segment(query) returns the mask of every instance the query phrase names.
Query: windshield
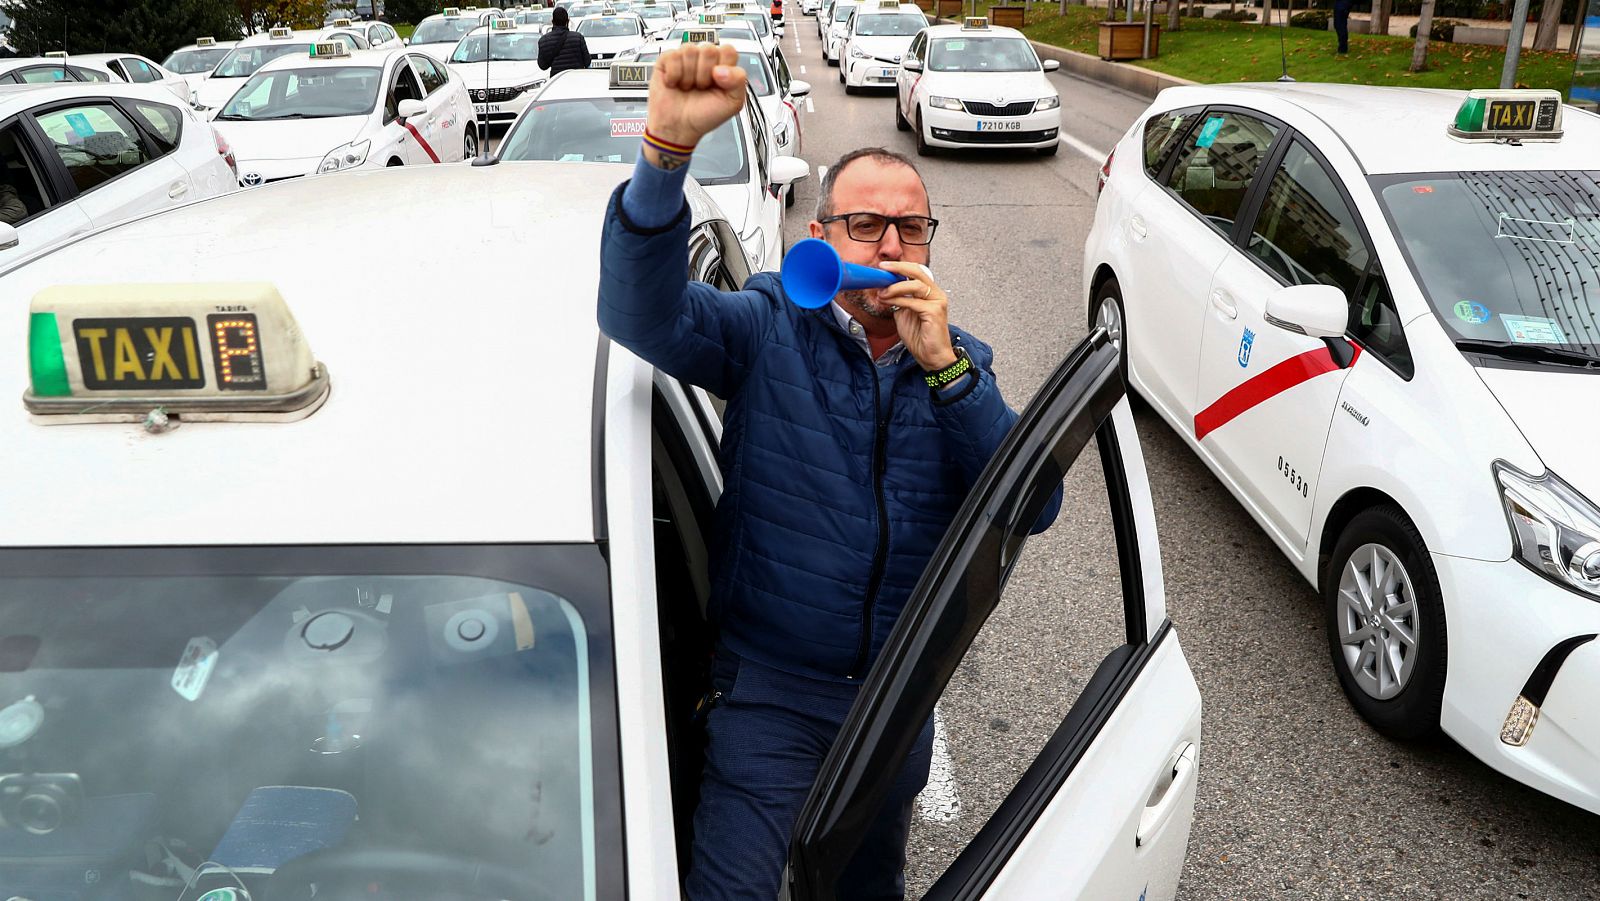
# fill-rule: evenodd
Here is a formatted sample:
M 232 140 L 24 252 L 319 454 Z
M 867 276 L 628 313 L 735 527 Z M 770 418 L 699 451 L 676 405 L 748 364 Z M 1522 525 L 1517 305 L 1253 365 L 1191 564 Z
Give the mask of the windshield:
M 638 19 L 630 17 L 612 17 L 585 19 L 577 22 L 576 31 L 586 37 L 598 38 L 624 36 L 637 36 L 641 33 Z
M 602 98 L 543 102 L 528 109 L 505 138 L 500 160 L 542 160 L 635 163 L 644 129 L 646 104 L 645 99 L 621 100 Z M 745 183 L 749 177 L 739 117 L 734 117 L 699 142 L 691 159 L 689 174 L 703 185 Z
M 297 69 L 278 69 L 257 74 L 234 94 L 218 116 L 217 120 L 258 120 L 321 118 L 364 115 L 375 110 L 382 70 L 376 67 L 324 67 Z
M 310 43 L 281 42 L 243 47 L 237 47 L 228 54 L 211 74 L 212 78 L 242 78 L 255 74 L 265 63 L 283 56 L 295 53 L 303 55 L 308 54 Z
M 756 36 L 750 29 L 749 23 L 737 23 L 732 25 L 717 27 L 718 38 L 722 40 L 737 39 L 757 40 Z M 702 26 L 690 24 L 674 26 L 668 33 L 665 43 L 679 42 L 688 29 L 697 29 Z
M 252 896 L 329 898 L 519 898 L 534 884 L 551 898 L 596 898 L 597 843 L 620 858 L 620 841 L 610 831 L 614 763 L 605 563 L 591 546 L 562 547 L 202 548 L 5 551 L 0 590 L 0 815 L 5 817 L 5 888 L 41 898 L 81 898 L 86 870 L 107 886 L 160 885 L 161 897 L 193 899 L 241 883 Z
M 448 60 L 454 63 L 468 63 L 484 61 L 486 48 L 492 49 L 491 59 L 497 61 L 536 61 L 538 57 L 538 47 L 540 35 L 529 33 L 504 33 L 488 38 L 483 34 L 471 35 L 459 42 Z
M 168 70 L 180 75 L 205 73 L 211 71 L 228 52 L 227 48 L 206 48 L 202 49 L 179 50 L 170 55 L 162 65 Z
M 515 21 L 520 25 L 549 25 L 553 16 L 553 10 L 535 10 L 517 14 Z
M 748 23 L 752 30 L 760 37 L 767 37 L 770 33 L 767 17 L 760 14 L 737 14 L 727 16 L 725 20 L 731 22 L 736 21 Z
M 476 17 L 464 17 L 434 19 L 421 23 L 413 33 L 411 41 L 413 45 L 420 44 L 456 42 L 482 24 Z
M 1438 318 L 1454 338 L 1558 346 L 1600 356 L 1600 171 L 1529 172 L 1504 171 L 1400 176 L 1374 179 L 1382 203 L 1417 279 Z
M 855 17 L 853 27 L 857 36 L 913 36 L 927 24 L 920 17 L 902 14 L 869 14 Z
M 674 16 L 673 12 L 669 7 L 663 6 L 648 6 L 637 9 L 639 15 L 648 20 L 671 20 Z
M 932 71 L 959 72 L 1015 72 L 1040 70 L 1040 63 L 1025 39 L 1004 37 L 962 37 L 933 40 L 929 66 Z

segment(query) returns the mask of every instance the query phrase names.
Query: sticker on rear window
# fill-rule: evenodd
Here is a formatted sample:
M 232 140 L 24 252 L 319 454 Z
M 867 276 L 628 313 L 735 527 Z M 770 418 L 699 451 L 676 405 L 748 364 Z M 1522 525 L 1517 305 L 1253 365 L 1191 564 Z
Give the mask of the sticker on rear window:
M 1567 339 L 1559 325 L 1552 319 L 1541 317 L 1528 317 L 1501 314 L 1501 319 L 1512 341 L 1520 343 L 1553 344 L 1566 343 Z
M 219 653 L 216 643 L 207 636 L 197 636 L 189 640 L 171 680 L 171 686 L 180 696 L 191 702 L 196 701 L 202 694 L 215 667 Z
M 1217 138 L 1224 123 L 1225 119 L 1221 116 L 1208 118 L 1204 124 L 1197 138 L 1197 147 L 1202 149 L 1211 147 Z
M 80 113 L 70 113 L 65 116 L 65 120 L 77 135 L 81 137 L 87 137 L 96 133 L 84 114 Z
M 960 51 L 965 49 L 965 41 L 945 41 L 944 48 L 948 51 Z

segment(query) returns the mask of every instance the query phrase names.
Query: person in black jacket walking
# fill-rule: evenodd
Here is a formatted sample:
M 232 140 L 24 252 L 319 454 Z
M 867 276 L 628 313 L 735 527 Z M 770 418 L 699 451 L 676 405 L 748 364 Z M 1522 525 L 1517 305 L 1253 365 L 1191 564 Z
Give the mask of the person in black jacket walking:
M 557 8 L 552 15 L 552 28 L 539 39 L 538 65 L 552 75 L 570 69 L 585 69 L 589 67 L 591 57 L 583 35 L 569 29 L 569 12 L 564 8 Z

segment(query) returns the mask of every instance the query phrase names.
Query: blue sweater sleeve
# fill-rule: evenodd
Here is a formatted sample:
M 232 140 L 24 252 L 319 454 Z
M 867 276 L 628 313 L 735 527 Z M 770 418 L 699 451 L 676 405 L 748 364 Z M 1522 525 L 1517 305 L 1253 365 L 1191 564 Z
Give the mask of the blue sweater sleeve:
M 603 226 L 598 307 L 598 324 L 605 334 L 664 372 L 728 399 L 742 386 L 774 321 L 777 300 L 755 289 L 727 293 L 688 278 L 692 218 L 682 188 L 683 172 L 667 173 L 641 161 L 635 179 L 618 188 L 611 199 Z M 723 252 L 743 252 L 735 246 Z

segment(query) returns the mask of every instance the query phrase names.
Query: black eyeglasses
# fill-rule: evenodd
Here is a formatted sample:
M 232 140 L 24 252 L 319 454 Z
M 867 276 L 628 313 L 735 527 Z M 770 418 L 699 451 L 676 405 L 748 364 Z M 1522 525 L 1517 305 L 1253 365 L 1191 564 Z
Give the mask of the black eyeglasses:
M 895 225 L 901 243 L 915 245 L 927 245 L 931 242 L 938 223 L 938 219 L 922 216 L 889 217 L 869 212 L 851 212 L 832 216 L 819 220 L 823 224 L 845 221 L 847 234 L 852 240 L 871 243 L 881 240 L 890 224 Z

